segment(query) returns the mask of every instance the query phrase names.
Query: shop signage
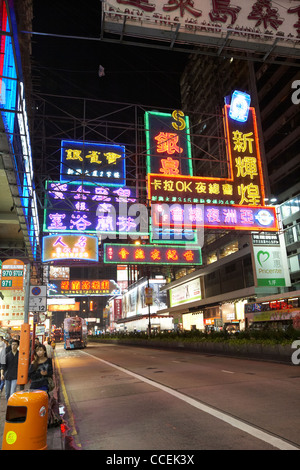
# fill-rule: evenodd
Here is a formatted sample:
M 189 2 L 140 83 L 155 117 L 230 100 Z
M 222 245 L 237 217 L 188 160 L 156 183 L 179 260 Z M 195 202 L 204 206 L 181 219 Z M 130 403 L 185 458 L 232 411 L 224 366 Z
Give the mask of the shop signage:
M 185 247 L 170 245 L 156 246 L 158 245 L 146 245 L 124 244 L 104 244 L 104 262 L 107 263 L 130 264 L 142 264 L 175 265 L 202 265 L 201 249 L 193 250 Z
M 230 105 L 225 105 L 224 110 L 225 138 L 226 136 L 229 176 L 225 178 L 190 176 L 178 173 L 168 174 L 148 173 L 148 194 L 151 202 L 216 204 L 221 205 L 263 206 L 265 195 L 257 126 L 255 110 L 251 106 L 246 123 L 229 117 Z
M 42 260 L 44 262 L 56 260 L 60 260 L 77 259 L 89 261 L 98 261 L 98 238 L 93 236 L 72 234 L 60 234 L 58 235 L 51 235 L 43 237 Z
M 134 189 L 125 187 L 113 188 L 93 184 L 71 183 L 62 183 L 51 181 L 46 185 L 46 196 L 44 214 L 44 232 L 67 233 L 95 233 L 103 235 L 123 234 L 124 236 L 133 233 L 139 233 L 139 235 L 148 235 L 148 215 L 147 210 L 141 211 L 141 204 L 136 204 L 136 198 Z
M 268 234 L 269 243 L 268 245 L 264 243 L 260 243 L 257 236 L 253 241 L 252 237 L 252 256 L 253 264 L 255 267 L 254 274 L 256 286 L 286 287 L 291 285 L 288 263 L 283 234 L 278 234 L 278 244 L 276 239 L 272 239 Z
M 192 169 L 191 148 L 189 124 L 189 119 L 181 110 L 175 110 L 172 114 L 156 112 L 145 112 L 145 119 L 146 144 L 147 152 L 147 173 L 152 173 L 166 175 L 192 175 Z
M 82 280 L 73 280 L 53 281 L 48 284 L 48 296 L 67 295 L 77 296 L 94 295 L 105 295 L 120 294 L 120 289 L 118 285 L 114 280 L 102 279 L 95 279 L 91 280 L 86 279 Z
M 5 290 L 22 290 L 24 285 L 24 271 L 25 267 L 24 262 L 16 259 L 10 259 L 3 261 L 2 266 L 0 270 L 1 286 L 0 290 L 4 291 Z
M 211 228 L 247 230 L 278 231 L 278 226 L 275 207 L 253 206 L 240 206 L 238 205 L 228 206 L 197 204 L 152 204 L 151 208 L 152 222 L 153 227 L 158 227 L 176 229 L 190 229 Z
M 4 293 L 3 300 L 0 296 L 0 321 L 3 322 L 15 320 L 24 320 L 24 297 L 25 299 L 24 291 L 8 291 Z
M 257 246 L 253 246 L 253 254 L 255 263 L 256 283 L 257 287 L 258 286 L 283 287 L 291 284 L 290 283 L 287 278 L 288 273 L 288 269 L 286 263 L 284 263 L 283 254 L 280 246 L 269 246 L 263 247 Z
M 76 181 L 84 179 L 90 182 L 99 182 L 99 178 L 102 184 L 110 186 L 125 186 L 125 147 L 120 145 L 111 144 L 73 141 L 61 141 L 61 156 L 60 181 L 65 182 Z
M 62 311 L 79 311 L 80 309 L 80 302 L 76 302 L 73 304 L 55 304 L 49 305 L 47 306 L 47 310 L 51 312 Z

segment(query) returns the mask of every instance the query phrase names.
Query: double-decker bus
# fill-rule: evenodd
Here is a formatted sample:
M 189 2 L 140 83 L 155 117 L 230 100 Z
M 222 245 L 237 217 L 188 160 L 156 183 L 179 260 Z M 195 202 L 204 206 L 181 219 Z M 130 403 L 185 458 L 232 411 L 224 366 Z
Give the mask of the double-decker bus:
M 86 320 L 80 317 L 77 316 L 73 317 L 69 317 L 65 318 L 64 323 L 64 349 L 73 349 L 82 348 L 86 347 L 87 343 L 87 329 Z

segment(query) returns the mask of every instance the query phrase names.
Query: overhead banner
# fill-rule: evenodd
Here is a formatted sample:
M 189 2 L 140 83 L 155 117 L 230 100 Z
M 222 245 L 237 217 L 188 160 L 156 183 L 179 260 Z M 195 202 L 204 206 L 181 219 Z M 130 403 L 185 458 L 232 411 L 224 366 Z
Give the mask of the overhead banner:
M 193 250 L 185 247 L 170 245 L 156 246 L 158 245 L 112 244 L 113 245 L 104 244 L 104 263 L 131 264 L 147 264 L 170 265 L 202 265 L 202 258 L 200 249 Z
M 238 49 L 239 51 L 271 53 L 275 55 L 291 55 L 300 55 L 299 36 L 300 36 L 299 7 L 298 2 L 265 0 L 242 0 L 238 1 L 220 0 L 191 0 L 187 1 L 161 0 L 152 1 L 146 0 L 104 0 L 102 16 L 102 31 L 119 35 L 124 41 L 124 36 L 137 37 L 168 42 L 175 43 L 196 44 L 200 46 L 208 46 L 217 52 Z
M 82 142 L 76 141 L 61 141 L 61 157 L 60 180 L 62 182 L 78 181 L 80 178 L 92 182 L 99 182 L 99 178 L 103 184 L 111 186 L 125 186 L 125 147 L 120 145 L 103 143 Z
M 61 234 L 59 235 L 51 235 L 43 237 L 42 258 L 43 262 L 58 260 L 64 260 L 77 259 L 89 261 L 98 261 L 98 238 L 93 236 L 72 234 Z

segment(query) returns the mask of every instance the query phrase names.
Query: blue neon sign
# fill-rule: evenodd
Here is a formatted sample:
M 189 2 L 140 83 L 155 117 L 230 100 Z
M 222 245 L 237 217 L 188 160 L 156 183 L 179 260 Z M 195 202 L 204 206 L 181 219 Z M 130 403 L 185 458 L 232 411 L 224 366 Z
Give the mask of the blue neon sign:
M 232 95 L 231 103 L 229 113 L 230 118 L 237 121 L 242 122 L 246 122 L 248 118 L 249 110 L 251 99 L 250 95 L 246 93 L 239 91 L 235 90 Z

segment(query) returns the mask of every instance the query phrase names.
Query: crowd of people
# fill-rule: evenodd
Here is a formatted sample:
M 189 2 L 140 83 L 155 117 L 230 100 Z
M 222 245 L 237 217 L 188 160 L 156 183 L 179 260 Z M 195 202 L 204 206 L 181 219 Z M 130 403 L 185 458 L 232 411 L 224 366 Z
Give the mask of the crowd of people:
M 29 390 L 45 390 L 48 394 L 53 386 L 52 376 L 53 378 L 53 366 L 52 362 L 54 355 L 55 344 L 50 339 L 46 339 L 42 345 L 36 337 L 34 347 L 33 360 L 32 360 L 28 370 Z M 0 367 L 1 371 L 0 382 L 0 396 L 5 388 L 5 395 L 6 401 L 17 390 L 17 383 L 19 356 L 19 340 L 14 338 L 9 341 L 2 336 L 0 336 Z

